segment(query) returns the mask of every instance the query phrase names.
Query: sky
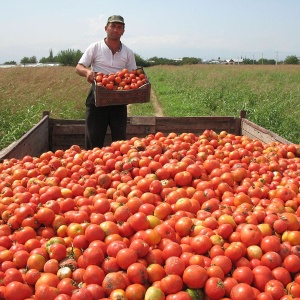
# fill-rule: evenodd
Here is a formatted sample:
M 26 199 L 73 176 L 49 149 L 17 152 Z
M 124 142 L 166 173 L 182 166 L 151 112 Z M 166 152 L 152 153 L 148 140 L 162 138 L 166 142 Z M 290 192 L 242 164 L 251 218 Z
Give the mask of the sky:
M 39 60 L 43 57 L 48 57 L 52 49 L 54 57 L 61 51 L 70 49 L 84 51 L 92 43 L 105 37 L 105 27 L 108 17 L 115 14 L 123 16 L 126 24 L 122 42 L 144 59 L 155 57 L 174 59 L 185 57 L 196 57 L 204 60 L 217 59 L 229 59 L 246 58 L 258 60 L 262 58 L 267 59 L 274 59 L 280 61 L 291 55 L 300 56 L 300 0 L 164 0 L 114 0 L 110 1 L 94 0 L 0 0 L 0 64 L 10 61 L 20 62 L 21 58 L 34 56 Z

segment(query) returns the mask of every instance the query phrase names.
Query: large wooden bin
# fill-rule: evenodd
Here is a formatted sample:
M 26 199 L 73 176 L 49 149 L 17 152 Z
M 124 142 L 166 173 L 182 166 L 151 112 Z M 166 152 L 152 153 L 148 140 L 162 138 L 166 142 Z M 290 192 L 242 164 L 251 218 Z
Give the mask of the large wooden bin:
M 133 90 L 134 89 L 128 90 L 110 90 L 102 86 L 95 85 L 95 105 L 97 106 L 120 105 L 124 105 L 138 103 L 145 103 L 150 102 L 150 98 L 151 86 L 150 82 L 148 82 L 143 85 L 137 89 Z

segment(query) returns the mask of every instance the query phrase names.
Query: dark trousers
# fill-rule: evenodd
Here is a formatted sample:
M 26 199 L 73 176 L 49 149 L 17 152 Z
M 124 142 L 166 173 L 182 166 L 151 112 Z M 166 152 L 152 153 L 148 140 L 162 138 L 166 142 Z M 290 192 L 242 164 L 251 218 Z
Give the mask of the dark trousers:
M 118 105 L 98 107 L 95 106 L 94 89 L 94 85 L 92 85 L 89 93 L 86 100 L 86 116 L 85 139 L 85 146 L 87 150 L 94 149 L 92 148 L 98 147 L 100 148 L 104 146 L 104 142 L 108 126 L 110 128 L 112 141 L 122 140 L 126 140 L 127 118 L 127 105 Z

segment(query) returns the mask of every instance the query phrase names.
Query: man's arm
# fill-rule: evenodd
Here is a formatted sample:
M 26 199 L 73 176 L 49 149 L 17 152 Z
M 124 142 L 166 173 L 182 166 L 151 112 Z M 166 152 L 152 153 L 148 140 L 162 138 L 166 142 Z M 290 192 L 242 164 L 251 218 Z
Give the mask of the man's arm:
M 81 64 L 77 64 L 76 69 L 76 73 L 81 76 L 86 78 L 88 82 L 93 83 L 95 78 L 95 74 L 94 73 L 91 69 L 87 68 L 83 65 Z

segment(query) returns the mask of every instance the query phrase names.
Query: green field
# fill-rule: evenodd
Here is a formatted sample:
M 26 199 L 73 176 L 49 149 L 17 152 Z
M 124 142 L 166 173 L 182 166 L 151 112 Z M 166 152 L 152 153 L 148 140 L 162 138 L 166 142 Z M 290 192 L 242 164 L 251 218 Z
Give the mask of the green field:
M 246 110 L 248 119 L 278 134 L 288 140 L 295 143 L 300 144 L 300 132 L 299 128 L 300 112 L 300 66 L 274 66 L 212 65 L 187 65 L 185 66 L 157 66 L 144 69 L 150 79 L 154 94 L 150 103 L 131 105 L 129 109 L 129 115 L 158 115 L 157 106 L 153 107 L 154 99 L 158 102 L 160 109 L 159 113 L 165 116 L 239 116 L 241 110 Z M 42 116 L 42 112 L 46 110 L 51 111 L 51 117 L 69 119 L 83 119 L 85 114 L 84 102 L 89 86 L 85 79 L 76 75 L 74 67 L 56 67 L 24 68 L 19 67 L 7 69 L 0 69 L 0 149 L 5 147 L 28 131 Z

